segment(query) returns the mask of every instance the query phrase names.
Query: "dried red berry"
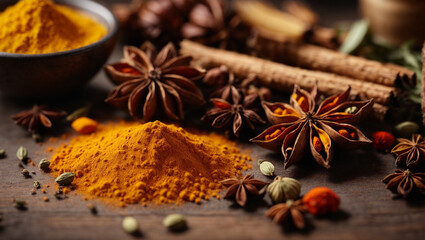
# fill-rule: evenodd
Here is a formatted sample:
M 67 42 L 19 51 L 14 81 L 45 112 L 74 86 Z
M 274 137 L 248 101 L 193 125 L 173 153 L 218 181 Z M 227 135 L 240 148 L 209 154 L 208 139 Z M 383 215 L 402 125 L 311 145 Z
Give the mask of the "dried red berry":
M 336 212 L 339 208 L 340 200 L 337 194 L 330 189 L 326 187 L 316 187 L 311 190 L 303 197 L 302 201 L 305 206 L 310 213 L 314 215 L 322 215 Z
M 395 138 L 391 133 L 384 131 L 378 131 L 374 133 L 373 132 L 372 139 L 371 137 L 373 147 L 378 150 L 383 151 L 389 151 L 395 144 L 396 139 Z

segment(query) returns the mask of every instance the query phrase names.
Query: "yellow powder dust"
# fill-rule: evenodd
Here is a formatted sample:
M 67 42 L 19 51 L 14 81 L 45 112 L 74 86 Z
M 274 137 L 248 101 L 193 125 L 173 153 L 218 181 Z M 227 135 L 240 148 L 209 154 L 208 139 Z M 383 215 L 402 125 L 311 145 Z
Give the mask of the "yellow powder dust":
M 99 125 L 97 131 L 88 135 L 82 135 L 71 138 L 69 143 L 56 149 L 51 161 L 52 174 L 56 177 L 64 172 L 74 172 L 76 176 L 74 182 L 78 191 L 82 191 L 90 196 L 99 197 L 123 204 L 145 203 L 181 203 L 187 201 L 198 203 L 213 197 L 219 198 L 219 193 L 223 188 L 219 181 L 232 177 L 252 167 L 245 162 L 252 159 L 250 157 L 241 153 L 236 144 L 217 134 L 197 132 L 191 133 L 175 125 L 169 125 L 157 121 L 144 124 L 126 123 Z
M 106 35 L 106 28 L 89 17 L 84 14 L 65 6 L 57 5 L 49 0 L 21 0 L 16 4 L 8 8 L 0 14 L 0 52 L 27 54 L 37 54 L 59 52 L 79 48 L 88 45 L 97 41 Z

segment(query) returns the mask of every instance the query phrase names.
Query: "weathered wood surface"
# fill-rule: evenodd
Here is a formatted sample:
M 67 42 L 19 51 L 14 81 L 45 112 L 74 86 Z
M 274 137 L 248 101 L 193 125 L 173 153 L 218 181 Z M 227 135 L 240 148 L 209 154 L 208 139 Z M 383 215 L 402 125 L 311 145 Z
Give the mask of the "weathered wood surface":
M 380 180 L 394 170 L 394 158 L 387 154 L 377 153 L 369 148 L 349 153 L 338 151 L 335 155 L 332 168 L 328 170 L 319 167 L 308 158 L 301 164 L 284 171 L 280 155 L 271 153 L 253 145 L 240 144 L 252 150 L 253 159 L 265 158 L 273 162 L 277 168 L 276 174 L 297 178 L 302 182 L 302 195 L 315 186 L 326 186 L 332 188 L 341 198 L 341 211 L 329 218 L 308 217 L 309 227 L 306 232 L 286 231 L 263 216 L 270 202 L 267 197 L 263 203 L 251 205 L 245 210 L 234 206 L 228 201 L 211 200 L 198 205 L 190 203 L 173 207 L 152 207 L 130 206 L 126 208 L 113 207 L 96 200 L 85 201 L 82 194 L 75 192 L 71 193 L 68 199 L 57 201 L 53 195 L 55 191 L 52 177 L 39 171 L 35 167 L 27 166 L 30 171 L 34 170 L 38 173 L 31 179 L 24 179 L 18 166 L 19 161 L 15 155 L 17 149 L 21 144 L 28 148 L 32 159 L 37 163 L 43 157 L 48 157 L 44 152 L 46 145 L 35 144 L 31 138 L 21 129 L 14 125 L 8 116 L 29 107 L 32 103 L 4 98 L 0 98 L 0 148 L 6 149 L 8 157 L 0 160 L 0 213 L 4 215 L 0 225 L 0 239 L 135 239 L 121 230 L 121 219 L 127 215 L 134 215 L 140 222 L 142 233 L 141 238 L 148 239 L 329 239 L 425 239 L 425 202 L 423 198 L 410 201 L 399 199 L 392 199 L 392 195 Z M 88 102 L 94 102 L 94 115 L 101 119 L 109 116 L 112 109 L 102 102 L 108 91 L 112 86 L 101 72 L 84 92 L 69 99 L 62 100 L 59 104 L 69 109 L 74 109 Z M 162 218 L 169 213 L 182 213 L 188 216 L 189 229 L 182 233 L 172 234 L 161 225 Z M 33 180 L 39 180 L 43 185 L 50 184 L 45 195 L 38 190 L 36 195 L 31 195 Z M 20 211 L 14 208 L 11 201 L 15 198 L 28 201 L 28 211 Z M 95 204 L 100 212 L 94 217 L 86 207 L 89 202 Z M 369 137 L 373 129 L 386 129 L 380 125 L 370 126 L 362 126 Z M 268 180 L 258 172 L 257 165 L 253 163 L 253 172 L 256 177 Z M 121 52 L 117 49 L 112 59 L 119 59 Z M 41 199 L 47 195 L 51 201 L 45 202 Z

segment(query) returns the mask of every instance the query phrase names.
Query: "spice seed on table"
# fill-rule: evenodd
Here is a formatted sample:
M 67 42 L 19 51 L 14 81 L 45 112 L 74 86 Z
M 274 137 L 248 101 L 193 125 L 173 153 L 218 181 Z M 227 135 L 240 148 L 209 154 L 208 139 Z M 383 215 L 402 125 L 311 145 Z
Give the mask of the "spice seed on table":
M 140 231 L 139 224 L 136 218 L 128 216 L 122 220 L 122 227 L 126 233 L 127 232 L 129 234 L 136 234 Z
M 22 161 L 26 160 L 28 156 L 28 152 L 27 148 L 23 147 L 25 146 L 20 146 L 18 149 L 16 154 L 18 159 Z

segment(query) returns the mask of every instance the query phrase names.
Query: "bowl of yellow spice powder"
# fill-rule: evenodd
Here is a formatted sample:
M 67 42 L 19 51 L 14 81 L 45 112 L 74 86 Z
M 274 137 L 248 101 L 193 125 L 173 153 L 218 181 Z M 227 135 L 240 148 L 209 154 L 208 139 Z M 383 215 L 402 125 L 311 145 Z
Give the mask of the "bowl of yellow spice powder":
M 34 97 L 38 98 L 51 97 L 60 97 L 80 89 L 102 68 L 113 50 L 117 39 L 118 25 L 116 19 L 110 11 L 100 4 L 87 0 L 7 0 L 0 3 L 0 90 L 3 95 L 19 97 Z

